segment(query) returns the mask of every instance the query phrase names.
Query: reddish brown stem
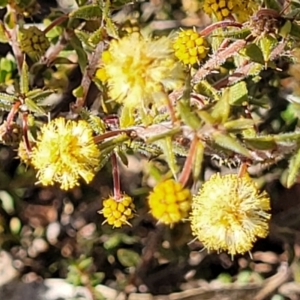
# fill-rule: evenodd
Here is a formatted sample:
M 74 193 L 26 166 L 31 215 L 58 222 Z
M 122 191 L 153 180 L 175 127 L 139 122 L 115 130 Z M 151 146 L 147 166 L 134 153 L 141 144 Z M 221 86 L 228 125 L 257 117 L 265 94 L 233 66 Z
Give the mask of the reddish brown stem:
M 92 81 L 92 78 L 98 65 L 99 58 L 100 58 L 102 53 L 104 50 L 104 42 L 101 41 L 97 46 L 90 60 L 89 64 L 86 68 L 82 78 L 81 85 L 83 89 L 83 93 L 82 97 L 77 98 L 75 106 L 78 109 L 82 108 L 85 104 L 86 99 L 90 85 Z
M 8 115 L 6 120 L 7 122 L 7 127 L 9 128 L 11 124 L 13 121 L 14 117 L 18 111 L 19 107 L 20 107 L 21 103 L 22 102 L 19 101 L 15 102 L 10 111 Z
M 69 16 L 67 15 L 63 15 L 59 17 L 49 24 L 43 31 L 45 34 L 51 30 L 53 28 L 58 25 L 59 25 L 69 18 Z
M 182 171 L 178 180 L 183 186 L 185 186 L 190 176 L 192 167 L 192 163 L 194 158 L 197 147 L 198 139 L 199 138 L 195 135 L 191 143 L 190 148 L 188 153 L 187 158 L 183 167 Z
M 204 29 L 201 32 L 200 30 L 200 35 L 205 36 L 209 35 L 211 32 L 218 28 L 220 28 L 229 27 L 227 26 L 242 28 L 243 25 L 240 23 L 233 21 L 227 20 L 229 21 L 220 21 L 212 24 L 208 26 Z
M 120 188 L 120 177 L 119 168 L 117 160 L 117 157 L 115 153 L 113 152 L 111 156 L 112 172 L 113 177 L 114 193 L 114 198 L 116 201 L 120 200 L 122 196 Z
M 27 153 L 30 154 L 31 150 L 31 147 L 28 136 L 28 118 L 27 120 L 28 113 L 23 113 L 22 127 L 23 131 L 23 136 L 24 140 Z
M 125 133 L 129 135 L 131 135 L 132 132 L 134 132 L 134 130 L 123 130 L 119 129 L 121 130 L 116 130 L 108 132 L 105 133 L 94 137 L 94 141 L 96 144 L 101 142 L 108 138 L 116 136 L 120 134 Z
M 247 163 L 242 163 L 239 169 L 238 176 L 238 177 L 242 177 L 247 173 L 247 169 L 248 167 Z

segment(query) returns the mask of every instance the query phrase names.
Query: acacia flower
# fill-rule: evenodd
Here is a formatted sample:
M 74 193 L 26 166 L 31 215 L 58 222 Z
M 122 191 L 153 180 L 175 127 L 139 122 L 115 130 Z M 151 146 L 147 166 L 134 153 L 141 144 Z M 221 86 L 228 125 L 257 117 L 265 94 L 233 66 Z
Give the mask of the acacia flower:
M 223 20 L 231 15 L 234 11 L 234 9 L 237 5 L 237 0 L 204 0 L 203 7 L 204 12 L 208 14 L 210 16 L 214 15 L 217 19 L 219 21 Z
M 70 120 L 67 121 L 63 118 L 57 118 L 42 127 L 41 131 L 38 136 L 36 144 L 32 151 L 31 158 L 31 162 L 34 168 L 38 170 L 37 176 L 41 184 L 46 185 L 53 185 L 55 182 L 60 183 L 62 189 L 67 190 L 72 188 L 77 185 L 80 177 L 81 177 L 88 183 L 92 180 L 99 164 L 99 160 L 100 152 L 93 139 L 93 132 L 88 123 L 82 120 L 77 122 Z
M 243 22 L 247 21 L 254 12 L 258 7 L 258 6 L 255 0 L 204 0 L 203 7 L 204 12 L 211 16 L 214 15 L 218 21 L 226 19 L 234 14 L 237 18 L 238 21 Z
M 135 206 L 131 197 L 125 194 L 118 200 L 114 199 L 114 197 L 110 197 L 107 199 L 103 200 L 103 209 L 98 213 L 102 213 L 105 219 L 104 223 L 103 224 L 107 223 L 112 226 L 118 228 L 126 224 L 129 225 L 131 224 L 127 221 L 133 218 L 134 216 L 134 212 Z
M 182 86 L 185 76 L 183 68 L 175 58 L 174 51 L 172 47 L 172 39 L 169 37 L 152 38 L 141 34 L 137 32 L 133 33 L 112 41 L 107 51 L 104 51 L 102 55 L 102 65 L 96 73 L 97 78 L 107 83 L 111 99 L 116 101 L 131 109 L 147 108 L 150 105 L 162 105 L 162 103 L 157 103 L 164 99 L 167 91 Z
M 192 211 L 190 216 L 192 233 L 199 239 L 208 250 L 225 251 L 232 255 L 241 254 L 251 250 L 253 244 L 257 238 L 264 238 L 268 233 L 268 221 L 271 215 L 267 212 L 270 208 L 270 199 L 265 191 L 260 193 L 255 183 L 248 175 L 240 177 L 234 174 L 221 175 L 214 173 L 208 181 L 204 183 L 198 194 L 193 198 L 192 207 Z
M 182 30 L 178 35 L 174 42 L 173 47 L 175 51 L 175 56 L 186 65 L 192 65 L 198 63 L 206 57 L 209 49 L 208 44 L 204 38 L 199 33 L 192 29 Z
M 178 222 L 187 217 L 190 208 L 192 196 L 189 190 L 183 187 L 181 183 L 177 182 L 172 179 L 170 179 L 160 183 L 154 187 L 153 191 L 149 195 L 148 201 L 150 209 L 150 213 L 160 222 L 168 225 L 172 225 Z

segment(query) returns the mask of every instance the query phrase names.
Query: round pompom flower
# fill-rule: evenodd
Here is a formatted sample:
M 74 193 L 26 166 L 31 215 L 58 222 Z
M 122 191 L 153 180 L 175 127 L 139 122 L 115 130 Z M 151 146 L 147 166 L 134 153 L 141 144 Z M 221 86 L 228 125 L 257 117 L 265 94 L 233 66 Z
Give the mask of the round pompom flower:
M 240 177 L 234 174 L 221 175 L 215 174 L 206 182 L 205 182 L 197 195 L 193 197 L 191 217 L 190 215 L 192 233 L 199 239 L 208 250 L 225 251 L 232 255 L 241 254 L 251 250 L 253 244 L 257 238 L 264 238 L 268 233 L 268 221 L 271 215 L 267 212 L 270 208 L 270 199 L 265 191 L 260 193 L 255 183 L 248 175 Z
M 187 29 L 189 30 L 184 30 L 180 32 L 174 42 L 173 47 L 175 51 L 175 56 L 186 65 L 192 65 L 198 63 L 206 57 L 209 49 L 206 41 L 204 37 L 203 37 L 193 29 Z
M 210 16 L 214 15 L 217 19 L 219 21 L 226 19 L 229 16 L 234 12 L 234 8 L 235 8 L 237 4 L 237 0 L 204 0 L 203 7 L 204 12 L 208 14 Z
M 36 144 L 31 153 L 31 163 L 38 171 L 37 176 L 41 184 L 46 185 L 53 185 L 55 182 L 60 183 L 60 187 L 65 190 L 70 189 L 77 185 L 80 177 L 81 177 L 88 183 L 92 180 L 99 164 L 99 160 L 100 152 L 93 139 L 93 132 L 88 123 L 82 120 L 78 121 L 66 120 L 63 118 L 54 119 L 54 120 L 43 126 L 37 140 Z
M 150 209 L 150 213 L 160 222 L 169 225 L 171 225 L 182 220 L 189 215 L 188 214 L 190 208 L 192 196 L 189 190 L 184 188 L 182 184 L 173 180 L 174 179 L 169 179 L 156 185 L 153 190 L 150 194 L 148 200 L 149 205 Z
M 153 38 L 145 36 L 137 32 L 132 33 L 116 40 L 111 41 L 109 48 L 103 52 L 100 70 L 95 75 L 98 79 L 104 81 L 108 85 L 109 95 L 112 99 L 130 109 L 144 109 L 151 105 L 161 105 L 166 103 L 157 103 L 166 98 L 162 96 L 168 91 L 182 86 L 184 82 L 185 74 L 181 64 L 176 60 L 172 46 L 172 39 L 168 37 Z
M 98 213 L 102 213 L 105 219 L 106 219 L 103 223 L 103 224 L 107 223 L 112 226 L 118 228 L 126 224 L 129 225 L 131 224 L 127 221 L 133 218 L 134 216 L 135 204 L 134 206 L 133 199 L 129 196 L 125 194 L 121 197 L 122 198 L 117 200 L 112 197 L 108 198 L 103 201 L 103 209 Z

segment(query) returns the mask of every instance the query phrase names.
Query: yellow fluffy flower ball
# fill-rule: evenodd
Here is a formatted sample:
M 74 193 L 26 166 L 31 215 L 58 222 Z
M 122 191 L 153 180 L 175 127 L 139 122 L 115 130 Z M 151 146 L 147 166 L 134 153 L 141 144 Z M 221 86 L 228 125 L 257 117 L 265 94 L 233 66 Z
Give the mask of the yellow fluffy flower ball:
M 108 198 L 103 201 L 103 209 L 98 213 L 102 213 L 106 220 L 102 223 L 104 224 L 107 223 L 112 226 L 117 228 L 121 227 L 126 224 L 129 225 L 131 224 L 127 221 L 133 218 L 134 216 L 135 204 L 134 206 L 133 199 L 129 196 L 125 194 L 124 194 L 121 199 L 117 200 L 112 197 Z
M 103 81 L 107 84 L 109 91 L 109 96 L 114 100 L 130 109 L 144 109 L 151 105 L 163 105 L 158 102 L 166 98 L 161 95 L 166 95 L 167 91 L 180 87 L 184 84 L 185 73 L 180 63 L 176 60 L 172 46 L 172 38 L 168 37 L 153 38 L 137 32 L 134 32 L 119 39 L 113 40 L 110 44 L 108 50 L 104 51 L 102 55 L 101 66 L 95 75 L 97 79 Z
M 56 182 L 59 183 L 61 188 L 65 190 L 71 189 L 77 185 L 81 176 L 88 184 L 92 180 L 99 164 L 99 160 L 100 152 L 93 139 L 93 132 L 88 123 L 82 120 L 78 121 L 66 120 L 63 118 L 57 118 L 42 127 L 41 131 L 38 136 L 36 144 L 31 153 L 31 163 L 38 172 L 37 175 L 40 183 L 44 185 L 52 185 Z
M 191 202 L 192 196 L 189 190 L 183 187 L 181 183 L 177 182 L 172 179 L 170 179 L 156 185 L 153 190 L 150 194 L 148 200 L 150 212 L 158 221 L 167 225 L 171 225 L 178 222 L 187 217 L 190 209 Z
M 199 239 L 208 250 L 225 251 L 232 255 L 241 254 L 251 250 L 253 244 L 257 239 L 267 237 L 269 224 L 270 214 L 266 211 L 270 210 L 270 199 L 266 192 L 259 192 L 255 183 L 248 175 L 240 177 L 234 174 L 221 175 L 215 174 L 206 182 L 205 182 L 197 195 L 193 197 L 192 210 L 190 217 L 192 233 Z
M 180 32 L 174 42 L 173 47 L 175 51 L 175 56 L 186 65 L 192 65 L 198 63 L 206 57 L 209 49 L 206 41 L 204 37 L 203 37 L 193 29 L 187 29 L 189 30 L 184 30 Z

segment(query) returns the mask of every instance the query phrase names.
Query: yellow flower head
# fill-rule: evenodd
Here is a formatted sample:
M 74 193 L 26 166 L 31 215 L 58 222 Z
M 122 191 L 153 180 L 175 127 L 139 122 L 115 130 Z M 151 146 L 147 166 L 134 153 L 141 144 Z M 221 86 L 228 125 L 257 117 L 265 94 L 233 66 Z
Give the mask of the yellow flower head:
M 192 65 L 198 63 L 206 57 L 209 49 L 206 40 L 198 33 L 192 29 L 187 29 L 189 30 L 184 30 L 179 33 L 173 45 L 175 52 L 175 56 L 186 65 Z
M 217 20 L 220 21 L 225 19 L 229 17 L 230 15 L 235 14 L 238 21 L 243 22 L 247 21 L 253 13 L 258 7 L 258 6 L 255 0 L 204 0 L 203 7 L 204 12 L 211 16 L 214 15 Z
M 168 37 L 153 38 L 144 36 L 136 31 L 131 34 L 127 35 L 120 39 L 111 41 L 108 51 L 103 51 L 101 71 L 96 72 L 96 78 L 106 82 L 109 89 L 109 96 L 114 100 L 131 109 L 142 108 L 146 108 L 151 104 L 156 104 L 160 105 L 163 103 L 156 103 L 162 98 L 161 94 L 169 90 L 177 88 L 183 84 L 185 75 L 182 66 L 176 61 L 172 47 L 172 39 Z
M 213 174 L 208 181 L 204 183 L 198 195 L 194 196 L 192 204 L 192 211 L 190 216 L 192 232 L 203 244 L 208 250 L 226 251 L 232 255 L 239 253 L 243 254 L 251 249 L 253 244 L 258 237 L 264 238 L 268 233 L 268 221 L 270 218 L 270 214 L 266 212 L 270 209 L 270 200 L 266 192 L 259 193 L 256 185 L 248 175 L 242 177 L 232 174 L 225 175 Z
M 229 16 L 233 13 L 235 8 L 237 4 L 236 2 L 240 0 L 204 0 L 203 7 L 204 12 L 208 14 L 210 16 L 214 15 L 217 19 L 219 21 L 226 19 Z
M 162 223 L 169 225 L 171 225 L 182 220 L 189 215 L 188 214 L 190 208 L 192 196 L 189 190 L 184 188 L 181 183 L 177 182 L 171 179 L 165 181 L 158 184 L 150 194 L 148 200 L 151 214 Z
M 122 198 L 118 200 L 116 200 L 112 197 L 108 198 L 103 201 L 103 209 L 98 212 L 103 214 L 103 215 L 106 219 L 103 223 L 103 224 L 108 223 L 108 224 L 118 228 L 126 224 L 129 225 L 131 224 L 127 221 L 133 218 L 134 216 L 135 204 L 134 206 L 133 199 L 129 196 L 125 194 L 124 194 Z
M 88 123 L 82 120 L 78 121 L 67 121 L 63 118 L 58 118 L 43 126 L 39 135 L 35 146 L 32 151 L 31 162 L 34 167 L 38 170 L 37 176 L 40 182 L 44 185 L 53 185 L 55 182 L 60 183 L 62 189 L 67 190 L 72 188 L 77 185 L 80 176 L 88 183 L 92 180 L 99 164 L 99 160 L 100 152 L 93 139 L 93 132 Z

